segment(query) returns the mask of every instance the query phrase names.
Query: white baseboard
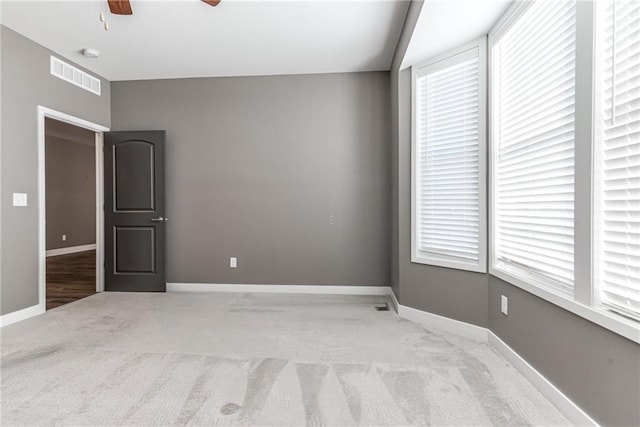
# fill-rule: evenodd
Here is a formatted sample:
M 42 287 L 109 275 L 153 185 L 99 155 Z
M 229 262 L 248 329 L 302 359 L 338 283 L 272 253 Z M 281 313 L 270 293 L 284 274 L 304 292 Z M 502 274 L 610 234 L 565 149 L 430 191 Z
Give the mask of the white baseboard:
M 488 341 L 491 346 L 506 359 L 525 377 L 548 399 L 576 426 L 597 426 L 598 424 L 578 406 L 516 352 L 497 336 L 489 330 Z
M 49 257 L 69 254 L 87 251 L 96 249 L 98 245 L 94 244 L 90 244 L 71 247 L 63 248 L 48 250 L 46 252 L 46 257 Z
M 200 283 L 166 283 L 167 292 L 224 292 L 247 293 L 289 293 L 294 294 L 357 295 L 380 296 L 387 296 L 391 289 L 387 286 L 360 286 L 308 285 L 284 285 L 262 284 L 222 284 Z
M 464 336 L 479 342 L 486 342 L 491 346 L 508 361 L 548 399 L 576 426 L 598 426 L 596 422 L 568 397 L 556 387 L 524 359 L 489 329 L 404 306 L 398 303 L 393 292 L 389 292 L 392 300 L 397 307 L 398 316 L 417 322 L 431 329 L 436 329 Z
M 0 316 L 0 327 L 4 327 L 23 320 L 36 316 L 45 312 L 46 310 L 44 305 L 37 304 L 33 306 Z
M 437 329 L 447 332 L 454 333 L 479 342 L 487 342 L 488 338 L 488 330 L 485 328 L 441 316 L 402 305 L 398 305 L 398 316 L 411 320 L 424 325 L 430 328 Z
M 399 305 L 400 305 L 397 298 L 395 294 L 391 288 L 389 288 L 389 295 L 392 302 L 393 308 L 396 313 L 398 313 L 399 309 Z

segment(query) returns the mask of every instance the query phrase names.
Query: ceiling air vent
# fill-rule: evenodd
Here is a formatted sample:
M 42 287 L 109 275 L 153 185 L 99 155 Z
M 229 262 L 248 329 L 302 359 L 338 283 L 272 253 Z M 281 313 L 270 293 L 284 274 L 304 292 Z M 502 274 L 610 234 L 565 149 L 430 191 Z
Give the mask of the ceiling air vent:
M 101 80 L 53 56 L 51 56 L 51 74 L 59 78 L 84 89 L 97 95 L 100 96 L 101 92 Z

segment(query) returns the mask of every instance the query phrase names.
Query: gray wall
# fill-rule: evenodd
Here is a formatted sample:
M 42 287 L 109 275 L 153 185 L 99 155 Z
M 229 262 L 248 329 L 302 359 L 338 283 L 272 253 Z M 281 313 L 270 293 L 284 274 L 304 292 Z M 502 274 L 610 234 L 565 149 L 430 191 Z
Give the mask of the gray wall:
M 365 73 L 112 82 L 112 127 L 119 130 L 162 129 L 167 131 L 166 187 L 167 203 L 167 278 L 168 282 L 295 284 L 312 285 L 365 285 L 388 286 L 390 282 L 389 259 L 390 174 L 389 169 L 389 73 Z M 238 257 L 238 268 L 229 269 L 229 256 Z
M 46 250 L 71 247 L 96 243 L 95 164 L 95 137 L 90 132 L 90 139 L 84 143 L 47 135 L 45 139 L 46 159 Z M 66 241 L 62 241 L 62 235 L 66 235 Z
M 50 51 L 3 26 L 1 30 L 1 54 L 2 116 L 1 142 L 2 152 L 0 177 L 2 198 L 1 213 L 1 268 L 0 314 L 5 314 L 38 304 L 38 234 L 37 183 L 38 169 L 37 146 L 37 106 L 41 105 L 106 126 L 110 126 L 110 83 L 102 79 L 102 96 L 95 95 L 50 75 Z M 12 207 L 12 192 L 26 192 L 28 196 L 28 207 Z
M 398 194 L 392 201 L 397 203 L 397 224 L 391 226 L 392 248 L 397 240 L 398 254 L 392 254 L 392 264 L 397 263 L 397 271 L 392 276 L 393 289 L 400 304 L 463 321 L 490 329 L 591 416 L 602 425 L 631 426 L 640 425 L 640 345 L 620 336 L 490 275 L 410 263 L 410 204 L 411 78 L 410 69 L 399 70 L 399 65 L 406 49 L 401 40 L 411 36 L 421 2 L 412 3 L 391 72 L 392 116 L 392 161 L 399 163 L 392 167 L 392 194 Z M 509 317 L 500 314 L 500 294 L 509 297 Z
M 489 323 L 490 329 L 591 416 L 602 425 L 615 426 L 640 426 L 640 345 L 492 276 L 490 276 Z M 500 295 L 509 297 L 509 316 L 500 314 Z

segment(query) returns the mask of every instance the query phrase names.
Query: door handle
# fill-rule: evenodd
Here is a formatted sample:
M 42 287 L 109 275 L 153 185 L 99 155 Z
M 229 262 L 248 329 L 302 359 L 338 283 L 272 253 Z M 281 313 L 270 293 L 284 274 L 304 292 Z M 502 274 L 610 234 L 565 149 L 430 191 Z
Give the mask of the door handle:
M 153 218 L 149 220 L 152 222 L 163 222 L 168 220 L 168 218 L 165 218 L 161 216 L 157 218 Z

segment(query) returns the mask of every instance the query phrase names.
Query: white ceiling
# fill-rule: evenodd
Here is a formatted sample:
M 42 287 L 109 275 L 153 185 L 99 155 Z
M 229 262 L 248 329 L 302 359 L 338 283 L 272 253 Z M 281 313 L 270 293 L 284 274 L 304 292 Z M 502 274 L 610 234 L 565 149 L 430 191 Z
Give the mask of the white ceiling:
M 107 12 L 106 1 L 30 1 L 2 0 L 2 24 L 111 81 L 193 77 L 297 74 L 388 70 L 393 56 L 409 3 L 405 0 L 299 0 L 281 1 L 261 0 L 253 1 L 223 0 L 215 9 L 197 0 L 152 1 L 148 0 L 132 0 L 133 16 L 119 16 L 106 13 L 111 30 L 105 31 L 98 19 L 102 6 Z M 81 48 L 94 48 L 101 52 L 100 59 L 87 59 L 80 54 Z
M 487 33 L 514 0 L 425 0 L 411 40 L 402 62 L 402 68 L 418 63 L 474 40 Z

